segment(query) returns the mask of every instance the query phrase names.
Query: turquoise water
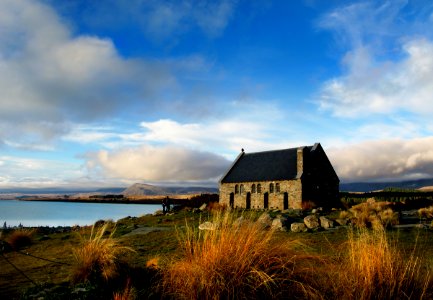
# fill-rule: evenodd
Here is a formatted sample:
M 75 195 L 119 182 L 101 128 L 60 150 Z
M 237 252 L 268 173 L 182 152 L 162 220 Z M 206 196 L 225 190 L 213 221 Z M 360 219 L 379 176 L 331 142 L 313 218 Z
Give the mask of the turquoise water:
M 29 201 L 7 200 L 0 200 L 0 228 L 6 222 L 8 226 L 17 226 L 21 223 L 24 227 L 37 226 L 56 226 L 91 225 L 96 221 L 102 219 L 106 220 L 111 219 L 115 221 L 128 216 L 140 216 L 146 214 L 152 213 L 161 208 L 161 205 L 139 204 L 124 204 L 102 203 L 73 203 L 63 202 Z

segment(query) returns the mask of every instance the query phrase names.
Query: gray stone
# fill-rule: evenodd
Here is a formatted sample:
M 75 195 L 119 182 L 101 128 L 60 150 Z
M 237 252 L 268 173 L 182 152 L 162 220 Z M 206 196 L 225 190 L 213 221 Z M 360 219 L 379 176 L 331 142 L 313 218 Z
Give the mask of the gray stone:
M 162 210 L 158 210 L 154 212 L 153 215 L 154 216 L 160 216 L 164 215 L 163 211 Z
M 217 225 L 217 224 L 210 222 L 206 221 L 208 222 L 205 222 L 199 225 L 199 230 L 216 230 L 218 226 Z
M 245 222 L 245 220 L 243 216 L 240 216 L 240 217 L 236 219 L 233 223 L 234 228 L 235 227 L 239 227 L 242 226 Z
M 334 226 L 334 222 L 331 220 L 323 216 L 321 216 L 320 219 L 320 224 L 322 228 L 326 229 L 333 228 Z
M 272 219 L 269 214 L 270 213 L 265 212 L 258 218 L 257 222 L 264 226 L 263 227 L 263 228 L 267 228 L 271 227 L 272 223 Z
M 283 231 L 287 231 L 287 228 L 285 227 L 284 220 L 283 218 L 275 218 L 272 222 L 271 227 L 272 229 L 277 230 Z
M 349 220 L 350 219 L 336 219 L 335 222 L 341 226 L 346 226 L 348 224 Z
M 291 226 L 291 231 L 294 232 L 298 233 L 299 232 L 306 232 L 307 230 L 307 228 L 304 223 L 292 223 Z
M 310 215 L 304 218 L 304 222 L 307 227 L 307 228 L 311 229 L 315 229 L 319 227 L 320 226 L 319 221 L 319 219 L 314 215 Z

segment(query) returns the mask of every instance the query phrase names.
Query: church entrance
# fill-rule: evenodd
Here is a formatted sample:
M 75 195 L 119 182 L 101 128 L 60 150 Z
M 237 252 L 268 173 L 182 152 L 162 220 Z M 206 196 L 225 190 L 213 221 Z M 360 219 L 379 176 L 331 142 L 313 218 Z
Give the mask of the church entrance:
M 286 191 L 284 194 L 283 207 L 283 209 L 286 210 L 289 208 L 288 194 Z
M 229 204 L 230 208 L 232 208 L 233 210 L 234 206 L 234 193 L 230 193 L 230 197 Z
M 264 195 L 264 209 L 268 209 L 269 207 L 269 195 L 267 191 Z
M 251 209 L 251 194 L 249 191 L 246 196 L 246 209 Z

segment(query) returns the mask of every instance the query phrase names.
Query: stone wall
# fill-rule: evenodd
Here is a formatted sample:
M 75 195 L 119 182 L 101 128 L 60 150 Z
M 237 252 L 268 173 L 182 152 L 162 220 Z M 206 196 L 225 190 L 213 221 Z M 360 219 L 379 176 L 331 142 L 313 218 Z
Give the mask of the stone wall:
M 291 208 L 298 209 L 302 208 L 302 185 L 301 180 L 297 179 L 298 180 L 292 180 L 265 182 L 251 182 L 229 183 L 224 183 L 220 184 L 220 203 L 230 206 L 230 194 L 233 193 L 234 201 L 234 208 L 247 208 L 247 200 L 248 192 L 250 195 L 250 209 L 263 209 L 265 196 L 267 193 L 268 201 L 268 209 L 284 209 L 284 203 L 285 193 L 287 193 L 288 201 L 288 207 Z M 256 193 L 252 192 L 252 184 L 256 185 Z M 261 192 L 258 194 L 257 187 L 259 183 L 261 186 Z M 270 192 L 270 186 L 271 182 L 274 186 L 274 191 Z M 280 191 L 276 192 L 276 186 L 277 182 L 280 186 Z M 239 193 L 235 193 L 235 187 L 237 184 L 239 188 Z M 240 186 L 243 185 L 243 192 L 240 191 Z

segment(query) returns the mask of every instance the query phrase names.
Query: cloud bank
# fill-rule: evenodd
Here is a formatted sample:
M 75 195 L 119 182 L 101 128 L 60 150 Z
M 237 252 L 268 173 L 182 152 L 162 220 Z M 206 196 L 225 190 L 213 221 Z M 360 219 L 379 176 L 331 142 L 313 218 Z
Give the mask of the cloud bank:
M 346 182 L 353 181 L 374 181 L 431 178 L 433 177 L 433 137 L 427 137 L 409 140 L 391 139 L 393 140 L 368 141 L 337 148 L 330 148 L 327 153 L 335 169 L 341 180 Z
M 212 153 L 171 146 L 157 147 L 145 145 L 140 147 L 120 149 L 111 152 L 104 150 L 87 154 L 87 167 L 91 173 L 98 173 L 107 178 L 120 178 L 123 180 L 131 180 L 151 182 L 196 181 L 217 181 L 229 165 L 231 163 L 221 156 Z

